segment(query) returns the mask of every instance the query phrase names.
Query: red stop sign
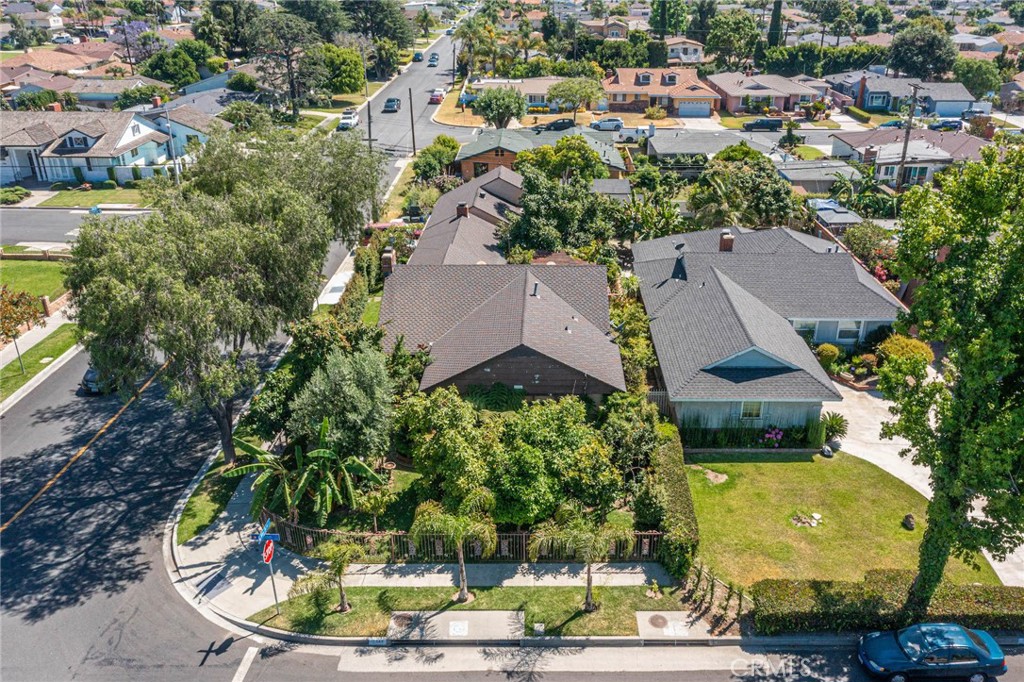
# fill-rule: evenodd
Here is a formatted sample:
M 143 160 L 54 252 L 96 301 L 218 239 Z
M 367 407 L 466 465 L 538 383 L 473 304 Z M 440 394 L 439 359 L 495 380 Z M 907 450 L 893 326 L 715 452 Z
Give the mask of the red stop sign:
M 274 544 L 273 540 L 268 539 L 265 543 L 262 550 L 262 557 L 264 563 L 270 563 L 273 557 L 274 551 Z

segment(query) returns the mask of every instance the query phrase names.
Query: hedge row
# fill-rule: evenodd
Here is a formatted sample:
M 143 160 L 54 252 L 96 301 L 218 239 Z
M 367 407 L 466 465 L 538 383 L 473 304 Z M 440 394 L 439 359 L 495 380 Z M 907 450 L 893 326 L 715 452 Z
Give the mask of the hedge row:
M 664 534 L 660 546 L 659 559 L 670 575 L 679 580 L 684 580 L 688 574 L 696 554 L 699 542 L 698 524 L 684 462 L 683 449 L 678 430 L 673 424 L 659 424 L 658 431 L 660 444 L 653 454 L 651 462 L 655 475 L 667 494 L 666 508 L 661 530 Z
M 755 583 L 750 591 L 754 604 L 754 624 L 760 634 L 770 635 L 786 632 L 801 632 L 891 629 L 908 625 L 903 609 L 904 601 L 914 580 L 914 572 L 894 570 L 868 571 L 863 582 L 770 579 Z M 1000 630 L 1024 630 L 1024 587 L 961 585 L 945 583 L 935 593 L 928 611 L 927 620 L 938 622 L 955 622 L 967 627 Z
M 859 122 L 864 123 L 870 122 L 871 116 L 869 113 L 855 106 L 847 106 L 846 112 L 850 117 Z

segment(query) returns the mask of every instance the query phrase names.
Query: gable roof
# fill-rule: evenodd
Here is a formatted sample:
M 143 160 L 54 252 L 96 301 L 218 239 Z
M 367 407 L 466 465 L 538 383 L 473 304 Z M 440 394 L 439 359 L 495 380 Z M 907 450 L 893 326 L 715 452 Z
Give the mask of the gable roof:
M 523 177 L 508 168 L 498 167 L 441 196 L 436 203 L 409 261 L 409 265 L 506 264 L 495 230 L 510 213 L 518 213 Z M 458 212 L 460 203 L 465 203 L 468 215 L 460 218 Z
M 670 96 L 676 98 L 690 97 L 704 99 L 721 99 L 716 92 L 699 80 L 696 69 L 688 68 L 616 68 L 613 75 L 601 81 L 605 93 L 635 93 L 640 92 L 650 95 Z M 650 83 L 641 83 L 641 75 L 649 76 Z M 675 83 L 669 82 L 671 76 L 675 76 Z
M 10 67 L 24 65 L 30 65 L 42 71 L 52 72 L 62 72 L 85 71 L 106 60 L 96 56 L 79 54 L 69 54 L 53 50 L 39 50 L 18 55 L 5 60 L 4 65 Z
M 747 76 L 739 72 L 726 72 L 707 76 L 707 80 L 731 97 L 748 95 L 765 96 L 786 96 L 799 95 L 815 96 L 819 93 L 812 88 L 797 82 L 789 78 L 772 74 L 764 74 L 752 76 Z
M 66 91 L 82 96 L 95 94 L 118 95 L 123 92 L 148 85 L 155 85 L 169 91 L 173 89 L 173 85 L 143 76 L 131 76 L 122 79 L 104 78 L 80 78 L 74 79 L 73 83 L 67 87 Z
M 42 156 L 105 158 L 115 157 L 150 141 L 161 143 L 168 139 L 167 135 L 155 129 L 125 144 L 118 146 L 119 141 L 132 123 L 139 123 L 149 128 L 152 124 L 130 112 L 52 112 L 0 111 L 0 146 L 48 146 L 41 152 Z M 92 147 L 85 149 L 58 149 L 61 139 L 71 131 L 78 131 L 96 140 Z
M 951 83 L 927 82 L 917 78 L 901 77 L 893 77 L 866 70 L 858 70 L 824 76 L 824 80 L 834 86 L 843 85 L 856 91 L 862 78 L 866 80 L 868 90 L 874 93 L 886 93 L 894 97 L 905 98 L 913 95 L 912 85 L 920 86 L 919 96 L 930 98 L 934 101 L 974 101 L 975 99 L 961 82 Z
M 216 130 L 226 130 L 234 127 L 229 122 L 206 113 L 190 105 L 187 104 L 168 109 L 167 116 L 174 122 L 188 127 L 199 132 L 210 133 Z
M 720 230 L 705 230 L 634 244 L 635 271 L 640 280 L 643 300 L 651 321 L 652 337 L 670 397 L 677 400 L 834 400 L 840 397 L 812 353 L 788 320 L 797 319 L 823 319 L 894 320 L 903 306 L 848 255 L 830 242 L 783 228 L 755 231 L 735 227 L 733 252 L 719 252 Z M 753 348 L 778 361 L 757 367 L 742 367 L 719 364 Z
M 913 129 L 910 136 L 910 147 L 919 155 L 925 155 L 936 158 L 947 158 L 952 161 L 977 160 L 981 158 L 980 150 L 992 142 L 971 135 L 963 131 L 950 132 L 936 131 L 928 129 Z M 871 146 L 879 148 L 876 163 L 888 161 L 892 154 L 901 154 L 905 133 L 900 129 L 880 129 L 851 132 L 844 131 L 833 133 L 832 137 L 845 143 L 854 149 L 861 150 Z
M 527 348 L 585 374 L 613 389 L 625 390 L 619 351 L 609 332 L 606 272 L 601 265 L 401 265 L 386 279 L 379 322 L 386 331 L 385 346 L 390 349 L 401 335 L 408 347 L 429 346 L 432 361 L 424 373 L 420 388 L 424 390 L 447 382 L 463 372 L 519 348 Z
M 500 148 L 517 154 L 522 151 L 546 145 L 554 146 L 561 137 L 580 135 L 589 147 L 598 153 L 604 163 L 614 169 L 625 170 L 625 164 L 621 155 L 614 145 L 610 143 L 608 137 L 588 128 L 575 127 L 560 131 L 537 130 L 528 128 L 511 130 L 510 129 L 484 130 L 479 133 L 474 140 L 462 146 L 454 161 L 458 162 Z
M 655 155 L 679 155 L 704 154 L 710 157 L 728 147 L 744 143 L 752 149 L 767 154 L 771 151 L 771 147 L 761 142 L 759 138 L 753 135 L 727 131 L 672 130 L 664 129 L 649 137 L 647 142 L 649 153 Z

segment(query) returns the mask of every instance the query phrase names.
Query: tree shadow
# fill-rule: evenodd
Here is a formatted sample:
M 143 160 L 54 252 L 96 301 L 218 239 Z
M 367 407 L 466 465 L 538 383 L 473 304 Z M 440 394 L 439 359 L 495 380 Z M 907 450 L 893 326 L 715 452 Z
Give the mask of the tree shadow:
M 493 647 L 481 649 L 481 653 L 484 659 L 492 663 L 507 679 L 516 682 L 538 682 L 544 679 L 545 668 L 549 661 L 558 657 L 582 655 L 586 649 L 579 647 L 539 647 L 525 646 L 523 647 Z

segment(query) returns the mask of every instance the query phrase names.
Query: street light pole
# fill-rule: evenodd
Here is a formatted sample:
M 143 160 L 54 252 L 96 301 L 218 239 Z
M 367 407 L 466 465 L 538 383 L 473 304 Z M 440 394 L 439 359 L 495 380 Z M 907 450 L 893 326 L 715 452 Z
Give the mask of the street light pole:
M 368 80 L 366 80 L 365 46 L 361 44 L 360 47 L 360 52 L 362 67 L 364 71 L 364 76 L 366 107 L 368 130 L 368 135 L 367 140 L 369 149 L 371 152 L 373 148 L 372 121 L 372 113 L 369 99 L 368 84 Z

